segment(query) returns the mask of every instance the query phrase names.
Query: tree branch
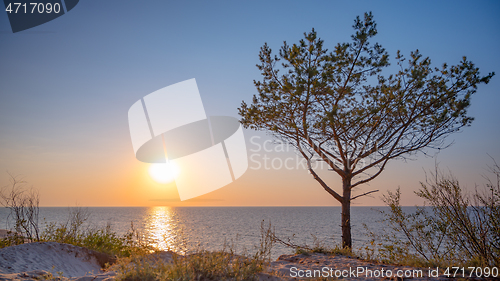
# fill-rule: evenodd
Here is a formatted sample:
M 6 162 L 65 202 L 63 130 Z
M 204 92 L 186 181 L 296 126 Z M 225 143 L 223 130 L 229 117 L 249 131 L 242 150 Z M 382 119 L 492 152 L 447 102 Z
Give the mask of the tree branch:
M 358 195 L 354 197 L 351 198 L 351 201 L 357 198 L 367 195 L 371 193 L 377 192 L 380 190 L 374 190 L 367 192 L 360 195 Z

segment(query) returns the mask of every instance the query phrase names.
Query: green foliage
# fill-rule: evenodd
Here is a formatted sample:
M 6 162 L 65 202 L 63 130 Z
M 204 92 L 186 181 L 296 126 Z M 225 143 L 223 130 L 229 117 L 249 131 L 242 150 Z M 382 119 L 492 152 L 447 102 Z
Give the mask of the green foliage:
M 0 248 L 1 248 L 18 245 L 25 243 L 25 238 L 17 233 L 18 232 L 13 232 L 9 231 L 6 237 L 0 239 Z
M 85 224 L 89 216 L 88 210 L 81 208 L 75 208 L 70 211 L 69 217 L 65 223 L 48 223 L 40 236 L 39 242 L 54 242 L 70 244 L 77 246 L 82 247 L 104 254 L 104 260 L 109 259 L 114 260 L 114 257 L 128 257 L 134 255 L 149 253 L 155 250 L 154 248 L 141 238 L 141 236 L 132 224 L 128 232 L 124 236 L 119 236 L 112 228 L 110 224 L 103 227 L 90 226 Z M 0 248 L 22 244 L 31 241 L 15 232 L 11 232 L 4 238 L 0 239 Z
M 400 204 L 400 198 L 401 194 L 399 188 L 395 193 L 389 192 L 384 198 L 385 203 L 390 207 L 390 211 L 385 213 L 386 221 L 390 226 L 391 234 L 376 235 L 372 233 L 373 239 L 372 246 L 365 249 L 368 255 L 385 262 L 393 262 L 424 266 L 500 266 L 500 219 L 499 215 L 500 207 L 500 168 L 496 163 L 491 169 L 495 177 L 495 181 L 488 180 L 483 191 L 476 189 L 473 194 L 468 194 L 464 191 L 455 177 L 441 173 L 437 168 L 432 179 L 428 180 L 416 194 L 424 199 L 429 208 L 417 207 L 416 212 L 408 214 L 403 211 Z M 373 248 L 377 248 L 378 253 L 374 254 Z
M 86 209 L 76 208 L 70 211 L 70 215 L 67 221 L 59 224 L 53 223 L 49 223 L 46 227 L 41 236 L 41 241 L 47 241 L 71 244 L 110 255 L 115 255 L 119 257 L 127 257 L 134 254 L 150 252 L 154 249 L 141 240 L 140 236 L 132 224 L 130 229 L 124 236 L 120 236 L 112 230 L 110 223 L 101 228 L 88 226 L 84 227 L 89 215 Z
M 366 13 L 363 20 L 357 17 L 353 26 L 355 32 L 350 43 L 338 43 L 332 52 L 328 52 L 315 30 L 304 34 L 304 39 L 290 46 L 285 42 L 277 55 L 273 55 L 270 47 L 266 43 L 261 49 L 259 57 L 261 63 L 257 65 L 263 77 L 261 81 L 254 81 L 258 91 L 250 105 L 243 101 L 239 110 L 242 123 L 245 127 L 260 130 L 268 130 L 291 145 L 314 150 L 321 159 L 327 158 L 344 164 L 348 154 L 351 160 L 349 170 L 355 169 L 354 161 L 368 157 L 390 159 L 419 150 L 432 144 L 439 146 L 441 140 L 447 135 L 469 124 L 473 118 L 466 115 L 470 100 L 479 84 L 488 82 L 495 73 L 480 77 L 478 68 L 464 57 L 457 65 L 451 66 L 445 64 L 440 68 L 431 67 L 431 60 L 415 50 L 407 60 L 399 51 L 395 58 L 400 70 L 387 76 L 383 75 L 383 69 L 389 65 L 389 56 L 381 44 L 369 42 L 378 33 L 372 13 Z M 333 168 L 340 174 L 345 170 Z
M 60 280 L 63 278 L 59 277 L 60 278 L 53 277 L 55 276 L 51 273 L 49 272 L 45 274 L 36 278 L 33 279 L 38 280 Z

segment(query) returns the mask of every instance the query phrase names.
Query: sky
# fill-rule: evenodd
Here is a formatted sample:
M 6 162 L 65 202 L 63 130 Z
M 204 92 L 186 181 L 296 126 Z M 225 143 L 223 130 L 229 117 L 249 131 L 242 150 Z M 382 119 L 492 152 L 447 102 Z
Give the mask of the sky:
M 430 58 L 435 66 L 458 63 L 464 55 L 478 66 L 482 74 L 500 70 L 500 2 L 495 1 L 138 1 L 109 0 L 105 1 L 82 1 L 65 15 L 39 26 L 12 34 L 6 11 L 0 13 L 0 187 L 9 185 L 9 173 L 23 178 L 27 183 L 40 191 L 40 206 L 153 206 L 158 205 L 181 206 L 339 206 L 338 202 L 324 191 L 304 168 L 286 169 L 278 165 L 287 159 L 298 157 L 293 151 L 283 152 L 279 145 L 272 145 L 272 138 L 262 132 L 244 130 L 249 158 L 249 170 L 234 182 L 208 194 L 180 202 L 175 183 L 162 184 L 154 181 L 148 173 L 149 164 L 136 160 L 132 146 L 127 117 L 128 109 L 139 99 L 159 89 L 195 77 L 207 115 L 224 115 L 238 118 L 237 109 L 243 100 L 249 102 L 257 92 L 252 80 L 262 79 L 256 66 L 260 47 L 266 42 L 275 51 L 285 42 L 296 43 L 313 27 L 325 42 L 325 47 L 332 50 L 338 42 L 349 42 L 355 17 L 371 10 L 377 23 L 378 35 L 373 39 L 387 49 L 392 63 L 397 50 L 408 56 L 415 48 Z M 387 191 L 402 187 L 402 205 L 422 203 L 414 193 L 437 161 L 442 169 L 453 172 L 466 189 L 482 185 L 493 156 L 500 163 L 500 128 L 499 93 L 500 79 L 497 74 L 488 85 L 481 85 L 472 100 L 469 112 L 475 119 L 472 125 L 446 139 L 453 145 L 431 158 L 420 153 L 409 161 L 392 161 L 378 179 L 355 190 L 354 195 L 379 188 L 375 195 L 354 200 L 353 206 L 383 206 L 381 196 Z M 340 193 L 341 181 L 337 175 L 326 173 L 326 181 Z

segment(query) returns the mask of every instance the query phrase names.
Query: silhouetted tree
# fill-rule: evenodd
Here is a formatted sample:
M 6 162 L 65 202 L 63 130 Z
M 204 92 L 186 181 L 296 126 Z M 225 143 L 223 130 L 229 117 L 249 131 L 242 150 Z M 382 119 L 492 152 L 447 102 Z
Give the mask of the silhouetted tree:
M 259 56 L 261 63 L 257 65 L 263 77 L 262 81 L 254 81 L 258 91 L 251 104 L 242 102 L 239 112 L 242 124 L 247 128 L 270 131 L 281 140 L 294 147 L 307 161 L 309 171 L 322 187 L 342 205 L 342 246 L 351 248 L 350 206 L 352 200 L 371 193 L 376 190 L 353 196 L 352 189 L 368 182 L 380 175 L 390 160 L 403 158 L 427 148 L 443 148 L 447 146 L 443 141 L 445 137 L 470 124 L 473 119 L 467 115 L 471 95 L 475 93 L 478 84 L 487 83 L 494 73 L 481 77 L 478 68 L 465 58 L 454 66 L 443 65 L 440 69 L 431 67 L 431 60 L 422 56 L 417 49 L 407 60 L 398 52 L 395 59 L 399 68 L 397 72 L 388 76 L 382 76 L 382 70 L 389 65 L 387 52 L 378 43 L 372 44 L 369 40 L 378 33 L 371 13 L 365 13 L 364 19 L 356 18 L 353 26 L 355 32 L 350 43 L 339 43 L 331 53 L 324 46 L 314 29 L 297 44 L 289 46 L 285 41 L 278 54 L 274 56 L 267 42 L 261 49 Z M 311 164 L 312 160 L 318 157 L 342 178 L 342 190 L 337 192 L 315 172 Z

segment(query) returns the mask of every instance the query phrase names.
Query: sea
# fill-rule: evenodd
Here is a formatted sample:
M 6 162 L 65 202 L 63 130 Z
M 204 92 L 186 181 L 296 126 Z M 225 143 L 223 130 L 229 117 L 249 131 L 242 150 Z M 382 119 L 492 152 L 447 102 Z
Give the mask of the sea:
M 266 229 L 270 227 L 278 238 L 296 245 L 307 245 L 312 246 L 316 243 L 332 247 L 341 243 L 341 207 L 174 207 L 159 206 L 155 207 L 78 207 L 89 216 L 83 227 L 103 227 L 110 225 L 111 229 L 120 235 L 124 235 L 133 226 L 143 240 L 162 250 L 170 250 L 182 253 L 203 249 L 210 250 L 218 250 L 230 247 L 240 253 L 253 254 L 260 244 L 262 228 Z M 351 228 L 354 249 L 362 248 L 370 244 L 371 238 L 369 232 L 380 233 L 388 229 L 388 225 L 383 220 L 384 216 L 380 211 L 387 211 L 388 207 L 351 207 Z M 76 208 L 58 207 L 39 207 L 39 224 L 42 231 L 50 222 L 59 224 L 67 222 L 69 215 Z M 12 229 L 13 225 L 7 208 L 0 208 L 0 228 Z M 270 255 L 274 259 L 283 254 L 292 254 L 294 249 L 281 244 L 275 244 Z M 415 207 L 403 207 L 405 212 L 411 212 Z

